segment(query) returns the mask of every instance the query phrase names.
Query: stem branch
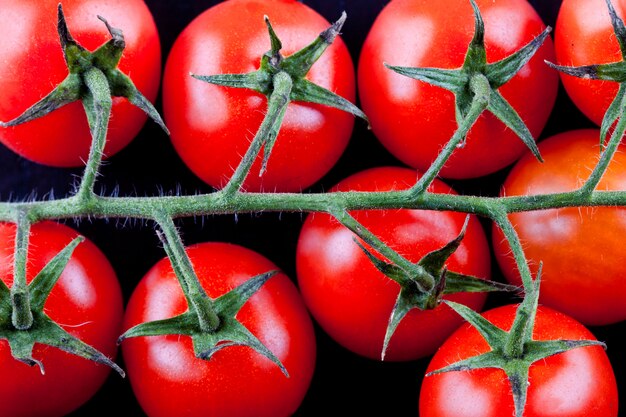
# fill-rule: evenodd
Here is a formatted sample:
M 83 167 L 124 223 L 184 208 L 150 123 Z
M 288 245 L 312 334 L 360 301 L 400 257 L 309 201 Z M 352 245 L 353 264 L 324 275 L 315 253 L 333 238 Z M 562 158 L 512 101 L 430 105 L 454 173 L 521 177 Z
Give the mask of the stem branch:
M 601 179 L 619 146 L 620 142 L 626 131 L 626 117 L 620 117 L 614 131 L 612 133 L 606 148 L 602 151 L 600 159 L 594 168 L 590 176 L 580 189 L 579 191 L 582 196 L 589 197 L 593 191 L 594 191 Z
M 158 210 L 154 214 L 155 219 L 164 233 L 159 235 L 164 245 L 164 248 L 170 260 L 172 265 L 188 303 L 188 308 L 197 315 L 199 322 L 200 329 L 205 332 L 212 332 L 219 327 L 220 321 L 212 305 L 212 301 L 206 294 L 199 281 L 189 258 L 186 252 L 181 238 L 171 217 L 163 211 Z
M 508 242 L 517 265 L 524 288 L 524 292 L 529 292 L 534 290 L 532 275 L 518 235 L 504 209 L 501 209 L 494 211 L 492 218 L 497 225 L 502 231 Z
M 87 115 L 92 137 L 92 141 L 88 158 L 84 173 L 77 194 L 78 198 L 89 201 L 94 197 L 94 187 L 103 155 L 112 104 L 111 93 L 108 80 L 103 72 L 97 68 L 93 67 L 85 72 L 84 76 L 84 80 L 89 92 L 82 101 Z
M 432 276 L 419 265 L 415 265 L 406 259 L 388 246 L 375 235 L 361 224 L 352 216 L 346 211 L 342 209 L 331 210 L 331 214 L 343 225 L 353 232 L 369 245 L 373 247 L 377 252 L 385 257 L 390 261 L 406 271 L 413 271 L 417 272 L 413 278 L 415 282 L 424 292 L 428 292 L 433 289 L 436 283 Z
M 410 190 L 411 194 L 416 197 L 424 192 L 436 177 L 453 153 L 463 141 L 471 128 L 482 113 L 488 107 L 491 89 L 488 80 L 484 75 L 479 73 L 473 76 L 470 82 L 470 88 L 474 95 L 468 112 L 458 125 L 457 129 L 446 145 L 416 184 Z
M 247 151 L 226 186 L 221 190 L 221 194 L 225 196 L 229 196 L 240 189 L 253 164 L 263 145 L 267 146 L 271 146 L 279 131 L 288 105 L 290 101 L 290 95 L 293 84 L 290 76 L 286 73 L 281 71 L 273 77 L 273 85 L 274 89 L 268 99 L 268 107 L 267 112 Z
M 15 242 L 14 276 L 13 283 L 10 290 L 12 309 L 12 323 L 15 328 L 19 330 L 27 330 L 33 325 L 33 315 L 30 306 L 30 299 L 26 277 L 26 273 L 28 250 L 30 227 L 30 222 L 28 218 L 28 213 L 24 211 L 20 211 L 18 215 L 18 221 L 16 229 Z

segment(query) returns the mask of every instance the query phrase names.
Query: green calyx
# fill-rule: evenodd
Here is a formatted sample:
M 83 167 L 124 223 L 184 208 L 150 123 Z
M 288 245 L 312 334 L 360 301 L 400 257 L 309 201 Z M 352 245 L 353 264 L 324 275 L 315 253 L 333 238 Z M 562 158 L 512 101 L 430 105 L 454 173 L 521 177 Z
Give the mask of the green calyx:
M 203 329 L 198 318 L 197 310 L 189 304 L 189 310 L 182 314 L 168 319 L 143 323 L 131 328 L 118 339 L 119 343 L 128 338 L 135 337 L 176 334 L 191 336 L 196 357 L 201 359 L 208 360 L 219 350 L 232 346 L 248 346 L 266 357 L 276 364 L 287 377 L 288 372 L 279 359 L 243 325 L 235 318 L 236 314 L 250 297 L 259 290 L 264 283 L 278 272 L 269 270 L 269 272 L 255 276 L 229 292 L 216 299 L 206 298 L 219 321 L 219 325 L 215 329 L 207 330 Z
M 611 81 L 619 83 L 618 93 L 611 103 L 604 116 L 601 124 L 600 143 L 603 150 L 609 135 L 609 131 L 616 121 L 623 119 L 626 111 L 626 27 L 623 20 L 619 17 L 610 0 L 606 0 L 607 6 L 614 32 L 620 48 L 622 60 L 617 62 L 604 64 L 597 64 L 577 67 L 563 66 L 546 61 L 549 66 L 559 71 L 572 76 L 580 78 L 596 80 Z M 612 135 L 618 137 L 618 142 L 624 132 L 622 128 L 620 135 Z
M 402 67 L 384 64 L 390 69 L 398 73 L 445 89 L 455 94 L 455 111 L 457 123 L 461 127 L 468 116 L 475 119 L 485 110 L 489 111 L 515 133 L 533 153 L 537 159 L 541 161 L 541 156 L 532 135 L 516 111 L 497 90 L 505 84 L 529 61 L 551 31 L 549 27 L 529 43 L 511 55 L 499 61 L 489 64 L 487 61 L 484 38 L 484 23 L 477 5 L 474 0 L 470 0 L 474 11 L 475 23 L 475 30 L 473 38 L 469 44 L 463 65 L 457 69 L 423 68 Z M 478 100 L 484 103 L 481 110 L 477 115 L 473 110 Z M 463 146 L 467 130 L 461 136 L 456 146 Z
M 28 109 L 20 116 L 8 122 L 0 122 L 0 126 L 6 127 L 18 125 L 43 116 L 65 105 L 78 100 L 82 101 L 86 111 L 93 135 L 95 121 L 106 118 L 108 124 L 107 106 L 101 106 L 99 102 L 104 94 L 108 97 L 115 96 L 125 97 L 134 105 L 138 107 L 154 120 L 168 135 L 169 132 L 155 108 L 146 97 L 142 95 L 132 82 L 129 77 L 122 73 L 117 67 L 125 47 L 125 41 L 121 30 L 111 27 L 103 17 L 97 16 L 106 26 L 112 38 L 93 52 L 87 50 L 75 41 L 68 29 L 61 4 L 58 5 L 58 23 L 57 27 L 64 56 L 69 72 L 68 76 L 54 89 L 46 96 Z M 93 78 L 100 76 L 106 80 L 105 87 L 99 86 L 100 91 L 95 91 L 89 81 L 89 77 Z M 94 72 L 100 73 L 94 76 Z
M 118 340 L 118 344 L 131 337 L 137 337 L 176 334 L 191 336 L 196 357 L 208 361 L 217 351 L 230 346 L 248 346 L 266 357 L 276 364 L 287 377 L 289 373 L 279 359 L 255 336 L 236 319 L 236 315 L 249 298 L 257 292 L 265 282 L 278 272 L 272 271 L 257 275 L 225 294 L 215 299 L 209 298 L 200 283 L 171 217 L 163 212 L 156 212 L 154 216 L 162 231 L 157 233 L 162 242 L 187 302 L 188 310 L 183 314 L 167 319 L 138 324 L 125 332 Z
M 384 340 L 380 360 L 384 360 L 389 343 L 399 324 L 406 315 L 413 309 L 425 310 L 436 308 L 442 301 L 444 295 L 465 292 L 518 291 L 517 287 L 502 284 L 447 270 L 445 263 L 460 246 L 468 224 L 468 215 L 462 229 L 457 237 L 442 247 L 425 255 L 417 263 L 412 263 L 387 247 L 381 241 L 372 241 L 370 234 L 363 233 L 359 227 L 351 228 L 356 232 L 368 243 L 377 248 L 382 248 L 386 256 L 394 258 L 392 262 L 383 261 L 377 257 L 360 242 L 356 243 L 380 272 L 400 285 L 400 291 L 390 316 Z M 340 219 L 345 226 L 351 226 L 344 216 Z
M 519 305 L 511 330 L 507 332 L 494 325 L 478 313 L 461 304 L 448 301 L 445 302 L 474 327 L 483 337 L 490 347 L 491 351 L 456 362 L 445 367 L 431 372 L 425 376 L 429 376 L 446 372 L 465 371 L 476 369 L 495 368 L 503 370 L 507 376 L 513 395 L 516 417 L 523 417 L 529 384 L 529 370 L 532 364 L 548 357 L 574 349 L 587 346 L 606 346 L 597 340 L 556 340 L 538 341 L 531 339 L 538 305 L 539 290 L 541 269 L 540 269 L 531 291 L 527 292 L 523 302 Z
M 84 239 L 80 236 L 71 242 L 46 265 L 26 287 L 25 282 L 25 277 L 19 265 L 26 262 L 26 252 L 21 250 L 16 253 L 16 266 L 14 282 L 11 290 L 0 280 L 0 339 L 7 340 L 14 358 L 30 366 L 38 365 L 44 374 L 44 364 L 32 356 L 35 343 L 51 346 L 67 352 L 111 367 L 123 377 L 126 375 L 120 367 L 102 353 L 78 339 L 66 331 L 46 315 L 44 311 L 44 305 L 51 291 L 71 257 L 74 250 Z M 21 248 L 23 241 L 28 242 L 28 227 L 25 227 L 25 239 L 16 238 L 16 248 Z
M 260 175 L 265 171 L 269 157 L 279 131 L 289 101 L 297 101 L 315 103 L 324 105 L 342 110 L 367 121 L 366 115 L 352 103 L 344 98 L 318 85 L 308 81 L 305 77 L 313 65 L 321 56 L 327 47 L 331 45 L 339 34 L 346 19 L 345 11 L 338 21 L 325 30 L 311 43 L 299 51 L 287 57 L 281 55 L 282 44 L 271 24 L 269 18 L 265 15 L 265 21 L 269 33 L 271 49 L 262 56 L 260 66 L 256 71 L 243 74 L 191 75 L 196 79 L 220 86 L 249 89 L 264 95 L 268 98 L 268 110 L 266 119 L 272 119 L 271 125 L 265 131 L 258 147 L 252 147 L 253 152 L 264 145 L 264 155 Z M 278 91 L 281 104 L 272 103 L 277 100 L 275 96 Z M 233 182 L 240 186 L 238 176 L 236 172 Z

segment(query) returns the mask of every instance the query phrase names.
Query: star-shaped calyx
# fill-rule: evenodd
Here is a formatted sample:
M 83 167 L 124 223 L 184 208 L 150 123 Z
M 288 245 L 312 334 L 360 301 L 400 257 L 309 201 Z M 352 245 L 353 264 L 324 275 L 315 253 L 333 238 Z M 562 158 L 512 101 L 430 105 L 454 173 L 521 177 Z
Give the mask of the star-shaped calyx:
M 207 330 L 203 329 L 199 322 L 197 312 L 190 302 L 188 311 L 177 316 L 167 319 L 143 323 L 133 327 L 124 333 L 119 339 L 120 344 L 125 338 L 148 336 L 178 334 L 191 336 L 196 357 L 208 360 L 218 351 L 224 348 L 237 345 L 248 346 L 265 356 L 277 365 L 287 377 L 288 372 L 279 359 L 255 336 L 235 318 L 237 313 L 251 296 L 258 291 L 265 282 L 278 272 L 270 271 L 253 277 L 244 283 L 216 299 L 207 298 L 211 305 L 214 312 L 219 319 L 219 324 L 216 329 Z
M 122 31 L 113 27 L 102 17 L 97 16 L 106 26 L 112 38 L 92 52 L 81 46 L 72 36 L 68 28 L 61 4 L 59 4 L 57 28 L 64 56 L 69 72 L 68 76 L 47 95 L 16 118 L 7 122 L 0 122 L 0 126 L 6 127 L 18 125 L 43 116 L 67 104 L 81 100 L 85 109 L 91 130 L 94 137 L 97 125 L 102 123 L 105 118 L 108 124 L 108 114 L 104 116 L 103 111 L 108 111 L 111 96 L 125 97 L 128 101 L 142 110 L 156 122 L 165 132 L 169 133 L 159 114 L 147 98 L 136 88 L 131 79 L 117 68 L 125 47 L 125 43 Z
M 254 335 L 242 324 L 235 317 L 248 299 L 258 291 L 264 283 L 278 272 L 270 271 L 252 277 L 237 287 L 215 299 L 209 297 L 201 285 L 191 262 L 186 252 L 179 234 L 170 216 L 165 213 L 157 212 L 154 217 L 162 230 L 157 232 L 167 254 L 187 302 L 188 310 L 180 315 L 171 318 L 142 323 L 130 328 L 118 339 L 118 344 L 130 337 L 137 337 L 176 334 L 190 336 L 193 344 L 195 356 L 201 359 L 208 360 L 219 350 L 232 346 L 248 346 L 266 357 L 276 364 L 287 377 L 287 370 L 278 358 Z
M 618 93 L 609 106 L 604 116 L 601 124 L 600 143 L 603 148 L 606 142 L 609 131 L 616 121 L 623 119 L 626 111 L 626 28 L 624 22 L 617 14 L 610 0 L 606 0 L 607 6 L 614 32 L 620 48 L 622 60 L 617 62 L 602 64 L 597 64 L 575 67 L 559 65 L 546 61 L 549 66 L 556 69 L 561 72 L 576 77 L 596 80 L 611 81 L 619 83 Z M 617 140 L 621 138 L 624 132 L 624 125 L 621 130 Z
M 331 45 L 339 34 L 346 19 L 345 11 L 338 21 L 325 30 L 309 45 L 289 56 L 285 57 L 281 54 L 282 44 L 271 24 L 269 18 L 265 15 L 265 21 L 269 33 L 271 49 L 262 56 L 259 69 L 250 73 L 238 74 L 199 75 L 191 74 L 194 78 L 220 86 L 250 89 L 264 95 L 268 98 L 268 110 L 264 121 L 257 134 L 260 140 L 252 145 L 248 151 L 249 155 L 244 156 L 244 161 L 254 159 L 262 146 L 264 150 L 260 176 L 266 169 L 268 160 L 277 137 L 289 101 L 297 101 L 321 104 L 342 110 L 367 121 L 366 116 L 361 110 L 348 100 L 304 78 L 313 65 L 321 56 L 327 47 Z M 237 172 L 234 181 L 240 183 Z
M 541 268 L 540 268 L 532 289 L 527 292 L 524 299 L 517 309 L 514 321 L 511 328 L 508 332 L 494 325 L 478 313 L 461 304 L 444 301 L 474 327 L 478 331 L 492 349 L 488 352 L 453 363 L 443 368 L 428 373 L 426 377 L 446 372 L 465 371 L 488 368 L 495 368 L 503 370 L 507 376 L 512 391 L 516 417 L 523 417 L 529 383 L 529 371 L 532 364 L 548 357 L 574 349 L 587 346 L 606 346 L 601 342 L 594 340 L 533 340 L 532 336 L 538 303 Z
M 64 351 L 111 367 L 122 376 L 126 375 L 124 371 L 110 359 L 94 348 L 81 341 L 66 331 L 52 320 L 44 311 L 44 305 L 50 293 L 70 259 L 74 250 L 84 238 L 78 237 L 71 242 L 48 263 L 36 276 L 27 287 L 26 295 L 28 302 L 17 302 L 17 308 L 28 306 L 28 327 L 21 329 L 15 326 L 16 303 L 17 297 L 12 297 L 11 291 L 0 279 L 0 338 L 8 341 L 12 354 L 15 359 L 31 366 L 38 365 L 44 374 L 44 364 L 32 356 L 33 348 L 36 343 L 55 347 Z
M 518 291 L 517 287 L 503 284 L 451 271 L 446 268 L 445 263 L 459 247 L 464 236 L 469 220 L 468 216 L 459 235 L 442 247 L 428 253 L 415 263 L 402 259 L 401 265 L 379 259 L 368 249 L 358 241 L 356 242 L 378 270 L 400 285 L 400 291 L 390 316 L 383 344 L 380 360 L 384 360 L 386 351 L 390 340 L 402 319 L 414 308 L 423 310 L 436 308 L 442 301 L 444 295 L 465 292 L 514 291 Z
M 540 161 L 541 156 L 531 133 L 516 111 L 497 90 L 506 83 L 529 61 L 548 35 L 551 29 L 547 28 L 529 43 L 511 55 L 499 61 L 492 63 L 487 63 L 484 35 L 485 31 L 484 24 L 479 10 L 474 0 L 470 0 L 474 11 L 475 25 L 474 35 L 468 47 L 463 65 L 457 69 L 423 68 L 403 67 L 384 64 L 390 69 L 398 73 L 451 91 L 455 96 L 455 112 L 458 126 L 468 117 L 477 118 L 485 109 L 500 120 L 518 136 Z M 462 146 L 467 132 L 459 138 L 458 146 Z

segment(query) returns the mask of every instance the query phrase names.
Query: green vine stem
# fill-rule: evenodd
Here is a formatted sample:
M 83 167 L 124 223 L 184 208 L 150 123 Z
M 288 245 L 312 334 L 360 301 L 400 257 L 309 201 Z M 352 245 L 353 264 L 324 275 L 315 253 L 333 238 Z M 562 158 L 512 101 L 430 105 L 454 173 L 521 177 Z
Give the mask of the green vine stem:
M 32 222 L 50 219 L 63 219 L 83 217 L 152 219 L 156 210 L 162 210 L 173 218 L 232 213 L 250 213 L 262 211 L 324 212 L 328 213 L 332 210 L 389 209 L 405 208 L 443 211 L 447 210 L 473 214 L 493 219 L 493 213 L 501 210 L 507 214 L 558 208 L 586 206 L 626 206 L 626 191 L 595 191 L 585 198 L 578 191 L 526 196 L 487 197 L 483 196 L 440 194 L 425 192 L 415 199 L 408 190 L 383 192 L 337 192 L 301 194 L 297 193 L 248 193 L 238 192 L 226 197 L 218 192 L 206 194 L 156 197 L 112 197 L 94 196 L 87 207 L 74 196 L 51 201 L 0 202 L 0 221 L 14 222 L 19 212 L 26 210 Z

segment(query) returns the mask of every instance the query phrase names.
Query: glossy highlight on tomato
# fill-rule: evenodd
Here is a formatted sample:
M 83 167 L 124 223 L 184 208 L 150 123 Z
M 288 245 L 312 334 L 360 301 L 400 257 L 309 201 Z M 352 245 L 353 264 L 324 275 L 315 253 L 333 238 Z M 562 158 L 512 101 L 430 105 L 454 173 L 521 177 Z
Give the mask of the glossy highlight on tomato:
M 354 240 L 356 236 L 328 214 L 315 213 L 307 217 L 300 234 L 296 254 L 298 282 L 304 299 L 314 318 L 335 341 L 353 352 L 372 359 L 380 359 L 385 332 L 400 289 L 399 285 L 378 271 Z M 404 210 L 364 210 L 351 213 L 362 225 L 411 262 L 418 262 L 422 256 L 445 245 L 460 233 L 466 216 L 462 213 L 402 209 Z M 413 360 L 432 354 L 451 332 L 462 323 L 462 319 L 445 304 L 426 311 L 411 310 L 401 322 L 391 339 L 384 359 L 390 361 Z M 459 248 L 446 263 L 448 270 L 487 279 L 490 275 L 490 258 L 488 245 L 482 227 L 477 218 L 471 218 L 464 238 Z M 378 167 L 359 172 L 341 181 L 333 190 L 338 191 L 383 191 L 407 189 L 417 181 L 417 173 L 413 170 L 401 167 Z M 458 293 L 445 298 L 465 304 L 476 310 L 481 309 L 486 297 L 483 293 Z M 448 185 L 436 179 L 429 190 L 435 193 L 455 193 Z
M 330 23 L 311 8 L 295 0 L 228 0 L 211 7 L 192 21 L 176 40 L 167 60 L 164 77 L 163 103 L 165 120 L 171 132 L 172 143 L 185 164 L 200 178 L 213 187 L 220 188 L 224 186 L 240 162 L 265 115 L 267 98 L 249 90 L 217 86 L 193 78 L 188 74 L 209 75 L 228 73 L 246 73 L 258 69 L 262 55 L 270 50 L 270 41 L 263 15 L 268 16 L 275 31 L 283 43 L 282 55 L 287 56 L 311 43 Z M 300 191 L 312 185 L 331 169 L 346 148 L 354 125 L 354 117 L 346 112 L 320 105 L 293 101 L 287 108 L 285 118 L 267 166 L 267 171 L 260 177 L 261 158 L 257 158 L 243 186 L 246 191 Z M 355 99 L 354 67 L 348 49 L 341 39 L 337 38 L 312 67 L 306 78 L 311 81 L 351 101 Z
M 557 64 L 567 66 L 580 66 L 618 62 L 622 60 L 620 48 L 614 33 L 606 2 L 605 0 L 562 0 L 555 28 L 554 38 Z M 578 109 L 594 123 L 600 126 L 605 113 L 618 92 L 618 83 L 614 82 L 580 78 L 560 73 L 561 79 L 566 92 Z M 626 1 L 620 0 L 612 0 L 613 7 L 622 19 L 626 17 Z
M 582 208 L 575 207 L 510 214 L 509 217 L 517 232 L 532 270 L 536 271 L 539 263 L 543 263 L 540 302 L 565 313 L 588 325 L 602 325 L 626 320 L 626 282 L 623 271 L 626 255 L 623 250 L 623 237 L 626 233 L 626 209 L 619 207 L 604 207 Z M 582 186 L 600 157 L 599 129 L 583 129 L 563 132 L 545 140 L 538 146 L 544 158 L 544 163 L 539 163 L 528 154 L 516 164 L 503 184 L 501 194 L 507 196 L 540 194 L 572 191 Z M 520 284 L 520 278 L 509 248 L 499 228 L 493 227 L 493 245 L 497 260 L 506 278 L 513 283 Z M 626 153 L 618 151 L 599 184 L 597 190 L 626 190 Z
M 298 408 L 309 386 L 315 366 L 316 344 L 311 320 L 296 288 L 286 275 L 279 273 L 271 278 L 244 305 L 235 317 L 281 360 L 289 374 L 287 378 L 271 360 L 247 346 L 231 346 L 218 351 L 208 361 L 195 357 L 190 337 L 177 335 L 143 337 L 126 339 L 122 345 L 127 370 L 134 393 L 145 412 L 151 417 L 190 417 L 213 416 L 236 417 L 240 416 L 269 417 L 290 416 Z M 210 297 L 216 298 L 256 275 L 277 269 L 275 265 L 259 254 L 238 245 L 212 242 L 193 245 L 186 249 L 201 284 Z M 127 307 L 125 321 L 125 328 L 144 322 L 172 317 L 187 310 L 187 304 L 168 259 L 164 258 L 151 269 L 136 287 Z
M 67 76 L 68 72 L 56 27 L 58 0 L 26 0 L 22 1 L 0 0 L 0 26 L 3 32 L 0 43 L 0 120 L 6 122 L 18 116 L 46 95 Z M 142 0 L 64 0 L 62 4 L 65 12 L 69 29 L 76 41 L 92 52 L 111 38 L 104 23 L 97 18 L 99 14 L 114 27 L 122 30 L 126 44 L 119 66 L 120 70 L 130 76 L 135 85 L 151 102 L 155 100 L 159 86 L 161 70 L 161 49 L 156 26 L 149 9 Z M 83 165 L 87 159 L 91 142 L 91 138 L 85 112 L 80 102 L 73 102 L 41 118 L 18 126 L 0 129 L 0 142 L 25 158 L 42 164 L 59 167 L 75 167 Z M 139 109 L 132 106 L 125 98 L 114 97 L 112 112 L 104 155 L 110 157 L 126 146 L 138 134 L 146 119 L 146 115 Z
M 606 353 L 601 346 L 588 346 L 570 350 L 536 362 L 530 366 L 528 393 L 524 417 L 588 417 L 593 416 L 614 417 L 618 415 L 618 393 L 614 373 Z M 501 369 L 489 368 L 469 371 L 448 372 L 425 377 L 421 386 L 419 404 L 419 417 L 498 417 L 515 415 L 513 398 L 508 380 Z M 431 372 L 461 360 L 487 352 L 491 349 L 478 331 L 467 323 L 450 336 L 433 357 L 426 372 Z M 595 340 L 593 334 L 579 322 L 564 314 L 541 305 L 538 310 L 532 340 Z M 517 305 L 507 305 L 487 311 L 482 315 L 499 328 L 509 331 L 513 322 Z
M 363 110 L 369 116 L 374 134 L 391 154 L 406 164 L 424 171 L 429 167 L 456 129 L 454 95 L 448 91 L 396 73 L 383 65 L 457 69 L 463 64 L 468 45 L 474 33 L 474 19 L 470 0 L 394 0 L 386 5 L 376 19 L 363 45 L 358 66 L 359 94 Z M 526 146 L 512 131 L 490 113 L 483 113 L 468 135 L 465 146 L 456 150 L 441 171 L 441 177 L 460 179 L 480 177 L 494 172 L 511 164 L 525 152 Z M 507 83 L 498 90 L 517 112 L 535 138 L 539 136 L 547 121 L 556 99 L 558 75 L 543 62 L 554 58 L 553 42 L 548 38 L 529 62 Z M 477 0 L 477 4 L 485 23 L 485 44 L 488 63 L 496 62 L 515 52 L 541 33 L 546 28 L 540 17 L 526 0 L 505 0 L 501 1 Z
M 45 376 L 36 365 L 31 367 L 12 358 L 7 340 L 0 340 L 0 400 L 2 417 L 58 417 L 66 415 L 86 402 L 101 388 L 110 371 L 109 367 L 59 350 L 52 347 L 36 344 L 32 356 L 43 363 Z M 89 239 L 79 244 L 44 305 L 44 312 L 68 332 L 114 360 L 116 353 L 116 340 L 120 333 L 123 313 L 122 293 L 113 268 L 102 252 Z M 28 283 L 60 251 L 78 235 L 72 228 L 53 222 L 43 222 L 32 225 L 28 252 L 27 277 Z M 14 224 L 0 223 L 0 279 L 10 287 L 13 281 L 13 254 L 16 228 Z

